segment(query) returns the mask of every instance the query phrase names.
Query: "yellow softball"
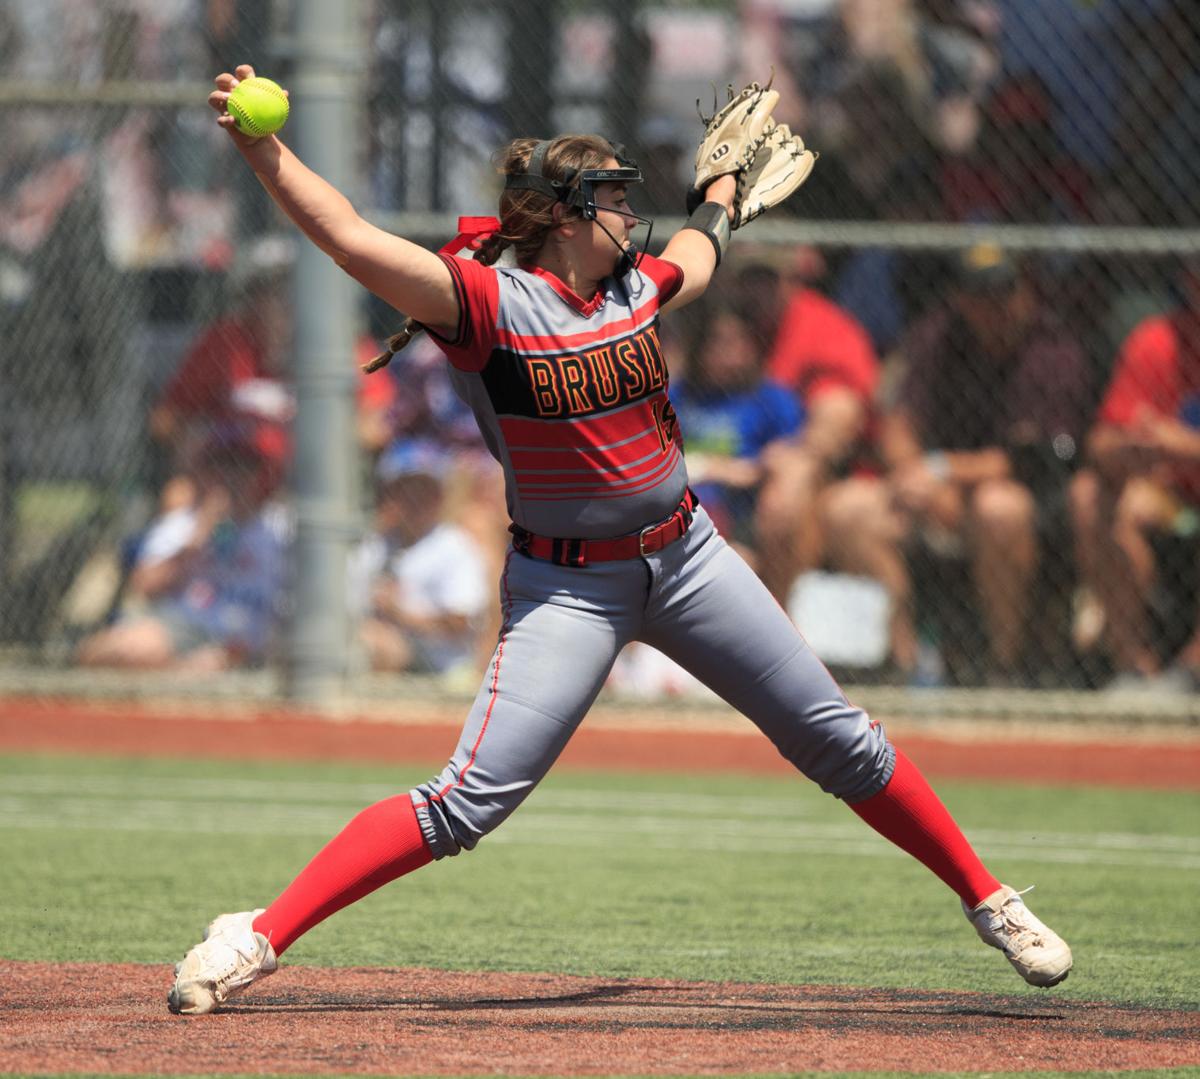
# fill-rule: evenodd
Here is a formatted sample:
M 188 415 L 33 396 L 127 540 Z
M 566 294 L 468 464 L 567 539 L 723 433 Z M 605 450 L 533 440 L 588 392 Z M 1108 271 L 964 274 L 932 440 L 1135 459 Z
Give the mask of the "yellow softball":
M 235 118 L 237 128 L 244 134 L 254 137 L 260 137 L 272 134 L 282 128 L 289 115 L 288 97 L 280 86 L 268 78 L 257 76 L 240 82 L 230 93 L 227 104 L 228 113 Z

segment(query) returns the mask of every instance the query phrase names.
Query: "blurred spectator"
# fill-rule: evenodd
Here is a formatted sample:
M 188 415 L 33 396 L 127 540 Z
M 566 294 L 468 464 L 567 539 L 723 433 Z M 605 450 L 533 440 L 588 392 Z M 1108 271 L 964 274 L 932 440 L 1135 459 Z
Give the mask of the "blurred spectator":
M 486 454 L 487 450 L 472 411 L 455 391 L 444 355 L 426 334 L 419 334 L 384 367 L 367 377 L 371 405 L 360 412 L 360 439 L 364 447 L 374 454 L 381 453 L 392 441 L 405 442 L 415 439 L 431 439 L 458 455 Z
M 8 110 L 4 119 L 6 159 L 18 165 L 35 155 L 49 161 L 67 152 L 86 152 L 96 165 L 94 178 L 102 217 L 105 256 L 122 270 L 168 264 L 212 267 L 228 258 L 236 201 L 230 197 L 228 172 L 220 166 L 231 152 L 227 141 L 196 110 L 128 109 L 120 113 L 64 108 Z M 0 17 L 0 42 L 7 78 L 85 90 L 104 81 L 194 81 L 205 78 L 225 31 L 217 11 L 231 5 L 200 0 L 174 0 L 168 3 L 121 0 L 82 4 L 72 0 L 41 0 L 36 4 L 8 3 Z M 51 203 L 62 188 L 65 169 L 50 167 L 35 201 Z M 35 159 L 23 175 L 32 177 L 43 165 Z
M 1174 310 L 1142 320 L 1125 340 L 1088 444 L 1095 471 L 1081 476 L 1072 493 L 1078 529 L 1082 537 L 1080 556 L 1086 582 L 1101 603 L 1116 676 L 1114 689 L 1148 686 L 1194 691 L 1200 683 L 1200 623 L 1196 616 L 1197 533 L 1200 529 L 1200 263 L 1192 262 L 1180 273 Z M 1154 620 L 1157 598 L 1192 593 L 1179 627 Z
M 734 543 L 757 569 L 753 528 L 756 495 L 763 477 L 762 454 L 777 440 L 794 436 L 802 424 L 803 412 L 797 397 L 787 388 L 764 377 L 765 351 L 755 323 L 730 304 L 713 302 L 699 311 L 689 311 L 689 357 L 686 376 L 672 385 L 671 397 L 684 434 L 689 480 L 706 509 L 727 539 Z
M 1000 14 L 1001 62 L 1006 75 L 1023 83 L 1028 76 L 1043 86 L 1050 96 L 1052 137 L 1061 154 L 1094 176 L 1110 164 L 1117 111 L 1122 97 L 1137 98 L 1142 96 L 1140 75 L 1132 85 L 1140 89 L 1124 89 L 1120 84 L 1121 68 L 1129 52 L 1122 38 L 1122 25 L 1140 18 L 1140 12 L 1161 0 L 1094 0 L 1084 3 L 1030 3 L 1026 0 L 992 0 Z
M 733 287 L 736 303 L 753 318 L 767 349 L 766 376 L 794 394 L 804 422 L 794 438 L 773 443 L 762 455 L 763 476 L 755 522 L 764 581 L 782 604 L 796 576 L 820 563 L 823 547 L 817 512 L 818 497 L 832 479 L 842 475 L 860 453 L 869 428 L 872 400 L 879 380 L 878 362 L 866 332 L 847 314 L 812 287 L 785 284 L 776 271 L 762 264 L 743 268 Z
M 514 53 L 530 42 L 531 30 L 509 26 L 504 5 L 473 0 L 460 4 L 440 4 L 424 9 L 405 3 L 371 3 L 363 7 L 371 49 L 365 58 L 365 92 L 370 115 L 363 134 L 372 141 L 363 157 L 368 169 L 366 179 L 374 207 L 389 210 L 453 210 L 491 201 L 495 174 L 487 148 L 505 142 L 508 73 L 500 43 L 512 37 Z M 539 28 L 555 26 L 554 13 L 538 10 L 534 16 Z M 516 4 L 513 11 L 522 15 L 526 8 Z M 435 147 L 431 142 L 434 131 L 439 133 Z
M 486 561 L 468 533 L 444 520 L 444 480 L 452 466 L 448 453 L 435 443 L 420 440 L 393 444 L 378 461 L 374 528 L 352 557 L 350 576 L 350 607 L 359 619 L 359 635 L 372 669 L 447 674 L 468 666 L 474 673 L 480 623 L 490 601 Z
M 509 524 L 502 470 L 487 448 L 473 413 L 456 392 L 450 367 L 440 349 L 421 333 L 385 367 L 367 377 L 372 405 L 360 411 L 360 435 L 364 446 L 374 454 L 417 440 L 435 443 L 450 454 L 450 468 L 443 480 L 445 518 L 466 531 L 487 559 L 489 579 L 499 580 L 506 551 L 510 545 Z M 489 596 L 490 627 L 498 632 L 500 616 L 499 604 Z M 489 633 L 480 633 L 481 648 L 490 654 Z
M 164 506 L 186 505 L 192 500 L 188 477 L 194 468 L 196 454 L 215 430 L 238 425 L 260 446 L 265 483 L 274 487 L 284 478 L 291 454 L 291 423 L 296 409 L 292 377 L 293 322 L 288 287 L 296 251 L 289 240 L 268 235 L 250 244 L 235 264 L 227 287 L 234 298 L 232 313 L 217 320 L 200 333 L 165 388 L 150 417 L 150 432 L 167 457 L 168 480 L 164 486 Z M 386 410 L 395 390 L 385 380 L 360 377 L 358 406 L 360 418 Z M 358 341 L 354 360 L 362 364 L 378 350 L 365 336 Z
M 1124 0 L 1108 21 L 1110 39 L 1103 41 L 1104 51 L 1123 62 L 1109 97 L 1118 111 L 1114 147 L 1107 176 L 1106 209 L 1114 223 L 1193 227 L 1200 223 L 1200 205 L 1195 196 L 1200 160 L 1200 14 L 1193 0 Z M 1086 89 L 1088 107 L 1095 109 L 1095 92 Z
M 885 481 L 848 480 L 827 508 L 828 543 L 846 567 L 877 578 L 890 592 L 893 608 L 893 654 L 901 671 L 911 670 L 917 655 L 912 569 L 932 559 L 961 559 L 968 563 L 981 606 L 990 651 L 989 676 L 1000 685 L 1022 681 L 1023 649 L 1031 639 L 1031 589 L 1045 546 L 1062 547 L 1067 475 L 1084 425 L 1089 380 L 1084 354 L 1058 321 L 1041 306 L 1029 283 L 1002 251 L 987 244 L 961 252 L 945 303 L 913 328 L 901 351 L 898 392 L 883 420 L 882 449 L 889 471 Z
M 820 163 L 810 179 L 784 206 L 794 215 L 821 220 L 926 220 L 935 215 L 939 196 L 936 185 L 936 152 L 932 141 L 908 105 L 902 75 L 891 65 L 865 67 L 839 87 L 837 97 L 804 134 L 805 142 L 821 154 Z
M 877 355 L 887 354 L 896 344 L 907 326 L 910 303 L 909 291 L 924 284 L 913 257 L 892 247 L 862 247 L 846 254 L 830 287 L 831 299 L 866 330 Z
M 949 220 L 1012 223 L 1047 223 L 1087 220 L 1092 183 L 1085 169 L 1064 151 L 1054 129 L 1054 105 L 1047 87 L 1037 74 L 1027 72 L 1019 76 L 1007 76 L 994 86 L 986 101 L 980 135 L 959 152 L 944 153 L 939 178 L 945 215 Z
M 793 5 L 765 0 L 745 0 L 743 7 L 748 29 L 744 65 L 754 73 L 774 67 L 785 101 L 780 119 L 790 122 L 822 156 L 822 166 L 789 205 L 794 213 L 826 219 L 926 219 L 936 211 L 936 155 L 963 152 L 974 143 L 981 125 L 980 104 L 998 70 L 998 14 L 990 0 L 842 0 L 838 3 Z
M 77 659 L 83 665 L 149 669 L 166 668 L 207 671 L 263 662 L 277 629 L 285 582 L 285 560 L 288 529 L 282 508 L 270 501 L 272 490 L 246 477 L 263 476 L 260 447 L 236 431 L 226 436 L 216 435 L 196 458 L 192 502 L 170 509 L 155 521 L 141 542 L 118 621 L 80 642 Z

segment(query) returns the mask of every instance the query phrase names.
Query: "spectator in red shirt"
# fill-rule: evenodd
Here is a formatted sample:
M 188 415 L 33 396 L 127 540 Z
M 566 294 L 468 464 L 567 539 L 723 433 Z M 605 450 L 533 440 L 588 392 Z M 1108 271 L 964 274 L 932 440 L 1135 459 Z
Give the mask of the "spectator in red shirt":
M 267 237 L 254 244 L 232 272 L 231 290 L 237 298 L 236 311 L 202 331 L 171 378 L 150 417 L 150 433 L 169 455 L 170 476 L 162 498 L 166 510 L 189 504 L 194 492 L 188 477 L 196 468 L 198 454 L 217 430 L 239 429 L 258 446 L 262 455 L 258 481 L 264 493 L 278 487 L 285 473 L 291 452 L 290 426 L 296 409 L 291 377 L 292 317 L 288 285 L 295 254 L 288 242 L 278 237 Z M 358 407 L 361 431 L 367 416 L 388 411 L 394 394 L 389 380 L 360 378 Z M 365 335 L 357 342 L 355 359 L 361 366 L 378 350 Z
M 1178 278 L 1178 304 L 1172 311 L 1145 319 L 1125 339 L 1088 443 L 1094 470 L 1082 475 L 1072 491 L 1077 528 L 1082 538 L 1080 554 L 1084 578 L 1103 606 L 1108 644 L 1117 673 L 1112 689 L 1154 688 L 1192 691 L 1200 681 L 1200 620 L 1193 626 L 1190 639 L 1177 651 L 1152 637 L 1148 608 L 1151 593 L 1168 568 L 1159 564 L 1158 537 L 1191 535 L 1196 529 L 1200 503 L 1200 262 L 1186 265 Z
M 767 448 L 761 460 L 763 475 L 755 519 L 763 580 L 781 603 L 785 603 L 795 577 L 820 563 L 823 549 L 818 509 L 818 499 L 831 481 L 844 473 L 861 451 L 868 434 L 880 367 L 868 335 L 858 322 L 813 287 L 802 284 L 786 285 L 771 267 L 755 265 L 744 268 L 735 287 L 741 305 L 757 312 L 758 323 L 769 347 L 765 377 L 792 390 L 807 418 L 796 438 L 777 441 Z

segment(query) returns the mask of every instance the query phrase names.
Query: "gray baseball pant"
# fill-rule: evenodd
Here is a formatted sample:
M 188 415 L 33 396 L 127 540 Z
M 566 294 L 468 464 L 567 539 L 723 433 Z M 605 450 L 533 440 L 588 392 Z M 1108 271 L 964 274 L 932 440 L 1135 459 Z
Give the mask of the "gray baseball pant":
M 637 639 L 664 652 L 757 725 L 787 760 L 827 792 L 849 802 L 863 801 L 884 788 L 894 769 L 894 753 L 881 726 L 851 704 L 750 567 L 721 538 L 701 507 L 687 535 L 663 550 L 640 559 L 565 567 L 510 552 L 501 581 L 502 625 L 497 646 L 454 756 L 440 776 L 410 792 L 422 831 L 436 859 L 469 850 L 513 812 L 552 766 L 599 693 L 621 648 Z

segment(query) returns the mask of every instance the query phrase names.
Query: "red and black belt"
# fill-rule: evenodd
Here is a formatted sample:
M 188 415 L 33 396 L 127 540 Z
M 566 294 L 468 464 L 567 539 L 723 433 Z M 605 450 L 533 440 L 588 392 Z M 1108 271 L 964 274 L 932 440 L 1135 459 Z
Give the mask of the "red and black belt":
M 582 567 L 591 563 L 633 559 L 660 551 L 684 536 L 692 524 L 695 508 L 700 504 L 698 499 L 689 488 L 676 511 L 663 521 L 648 526 L 639 532 L 611 539 L 553 538 L 533 534 L 514 524 L 510 526 L 514 548 L 523 555 L 565 566 Z

